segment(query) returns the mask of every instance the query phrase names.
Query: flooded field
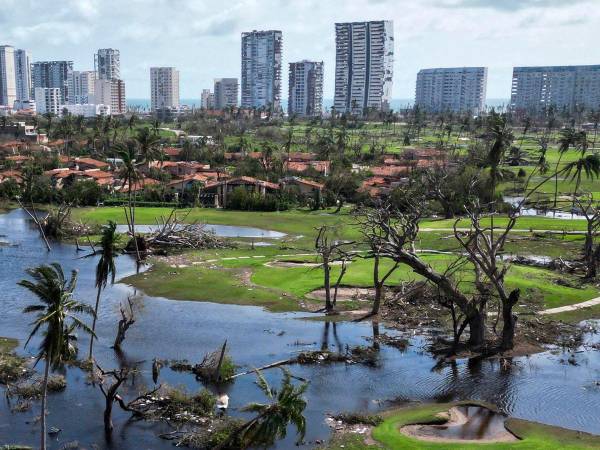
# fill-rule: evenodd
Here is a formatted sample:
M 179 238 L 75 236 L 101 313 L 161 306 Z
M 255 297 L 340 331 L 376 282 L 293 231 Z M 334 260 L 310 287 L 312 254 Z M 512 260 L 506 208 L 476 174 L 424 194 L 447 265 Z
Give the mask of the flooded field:
M 406 401 L 447 401 L 470 399 L 491 402 L 507 415 L 600 434 L 597 410 L 600 403 L 600 353 L 590 347 L 598 338 L 590 334 L 577 354 L 565 353 L 559 349 L 508 361 L 471 359 L 442 365 L 426 351 L 426 335 L 406 330 L 411 345 L 403 352 L 382 344 L 375 367 L 345 364 L 290 366 L 292 374 L 311 380 L 307 393 L 307 448 L 329 437 L 330 431 L 325 422 L 325 414 L 355 410 L 375 411 Z M 131 397 L 152 387 L 151 367 L 153 358 L 200 361 L 205 353 L 215 350 L 227 339 L 231 355 L 242 371 L 292 357 L 300 351 L 320 348 L 341 349 L 357 345 L 370 346 L 373 332 L 398 334 L 382 326 L 374 329 L 371 323 L 334 323 L 306 320 L 306 313 L 270 313 L 260 308 L 175 300 L 142 296 L 137 320 L 128 333 L 123 354 L 116 354 L 110 347 L 115 335 L 120 303 L 135 292 L 130 286 L 116 284 L 105 291 L 98 318 L 96 357 L 103 368 L 108 369 L 124 364 L 137 365 L 141 372 L 123 393 Z M 78 299 L 92 304 L 95 299 L 94 276 L 96 257 L 82 258 L 73 246 L 53 243 L 51 252 L 47 252 L 24 212 L 17 210 L 0 216 L 0 286 L 1 292 L 0 335 L 21 339 L 20 354 L 35 354 L 38 342 L 32 341 L 27 349 L 21 347 L 30 329 L 31 318 L 21 312 L 31 300 L 30 294 L 15 284 L 25 276 L 24 269 L 44 263 L 59 261 L 66 270 L 79 269 Z M 160 432 L 167 431 L 164 425 L 130 421 L 129 415 L 115 408 L 113 442 L 106 442 L 102 426 L 103 396 L 97 388 L 89 384 L 85 373 L 77 368 L 66 368 L 67 387 L 64 392 L 50 395 L 48 425 L 62 430 L 51 440 L 53 449 L 76 440 L 81 446 L 114 449 L 172 448 L 172 444 L 157 437 Z M 38 402 L 25 413 L 13 412 L 4 395 L 0 392 L 0 443 L 38 444 L 39 425 L 33 419 L 40 414 Z M 238 378 L 223 390 L 230 396 L 230 415 L 242 415 L 236 410 L 251 401 L 264 400 L 251 375 Z M 160 382 L 196 391 L 203 387 L 192 375 L 163 369 Z M 136 272 L 136 264 L 130 257 L 120 256 L 117 267 L 118 279 Z M 277 386 L 281 373 L 275 368 L 264 373 L 269 382 Z M 292 448 L 295 437 L 292 431 L 286 440 L 278 443 L 278 448 Z M 80 341 L 81 354 L 85 354 L 86 338 Z

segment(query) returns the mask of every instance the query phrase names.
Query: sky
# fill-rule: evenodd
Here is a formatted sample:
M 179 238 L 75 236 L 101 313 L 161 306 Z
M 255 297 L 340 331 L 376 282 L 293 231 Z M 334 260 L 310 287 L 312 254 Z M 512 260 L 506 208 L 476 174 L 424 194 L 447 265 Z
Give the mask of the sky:
M 154 66 L 175 66 L 180 72 L 180 98 L 199 98 L 202 89 L 212 88 L 214 78 L 240 77 L 240 36 L 243 31 L 276 29 L 283 31 L 283 62 L 282 97 L 287 98 L 288 62 L 309 59 L 324 61 L 325 69 L 324 98 L 333 98 L 335 61 L 335 22 L 375 20 L 394 20 L 395 52 L 393 98 L 410 99 L 414 97 L 416 74 L 421 68 L 475 66 L 489 67 L 487 98 L 510 98 L 512 66 L 538 65 L 600 64 L 600 0 L 225 0 L 0 0 L 0 45 L 11 45 L 29 50 L 34 60 L 73 60 L 75 70 L 93 70 L 93 53 L 99 48 L 118 48 L 121 53 L 121 74 L 126 84 L 127 98 L 149 98 L 149 67 Z

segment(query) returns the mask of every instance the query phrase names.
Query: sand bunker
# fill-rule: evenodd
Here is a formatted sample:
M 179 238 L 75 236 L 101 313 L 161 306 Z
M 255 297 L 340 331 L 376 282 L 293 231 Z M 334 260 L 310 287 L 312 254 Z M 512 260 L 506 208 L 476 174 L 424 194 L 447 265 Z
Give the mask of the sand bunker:
M 417 439 L 435 442 L 507 442 L 519 440 L 506 429 L 504 424 L 507 417 L 482 406 L 456 406 L 439 416 L 447 418 L 447 422 L 440 424 L 426 424 L 408 425 L 400 428 L 400 432 Z

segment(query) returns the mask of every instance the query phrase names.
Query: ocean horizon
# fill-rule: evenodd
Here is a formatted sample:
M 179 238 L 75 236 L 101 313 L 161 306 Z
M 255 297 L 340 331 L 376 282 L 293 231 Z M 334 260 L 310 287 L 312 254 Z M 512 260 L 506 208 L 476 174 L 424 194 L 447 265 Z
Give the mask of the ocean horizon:
M 150 109 L 150 99 L 144 98 L 129 98 L 127 101 L 127 106 L 133 108 L 138 108 L 146 111 Z M 392 99 L 390 105 L 393 110 L 400 110 L 412 106 L 414 99 Z M 510 99 L 490 98 L 486 100 L 486 106 L 498 108 L 499 107 L 505 106 L 509 103 Z M 200 108 L 201 100 L 197 98 L 182 98 L 180 101 L 181 105 L 185 105 L 191 107 Z M 333 105 L 333 99 L 323 99 L 323 106 L 328 112 Z M 287 109 L 287 99 L 282 99 L 282 107 L 285 112 Z

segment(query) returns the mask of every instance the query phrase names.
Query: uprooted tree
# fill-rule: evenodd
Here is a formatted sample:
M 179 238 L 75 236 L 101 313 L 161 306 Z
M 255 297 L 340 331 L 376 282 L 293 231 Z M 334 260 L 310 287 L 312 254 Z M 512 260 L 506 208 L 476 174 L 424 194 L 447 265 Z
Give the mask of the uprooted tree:
M 382 205 L 365 213 L 374 233 L 385 238 L 381 245 L 380 256 L 386 257 L 399 264 L 406 264 L 416 273 L 434 285 L 444 297 L 459 309 L 469 330 L 468 346 L 474 349 L 482 349 L 486 343 L 486 323 L 488 303 L 495 297 L 500 299 L 502 307 L 502 315 L 505 320 L 500 346 L 503 350 L 512 348 L 516 321 L 512 309 L 519 297 L 519 290 L 507 292 L 504 283 L 504 277 L 509 265 L 497 261 L 509 233 L 514 226 L 517 214 L 512 214 L 506 226 L 496 239 L 492 238 L 491 228 L 482 225 L 480 209 L 474 206 L 467 211 L 472 225 L 467 229 L 459 229 L 457 220 L 455 227 L 455 237 L 466 252 L 466 257 L 473 271 L 475 279 L 475 289 L 470 291 L 462 287 L 449 273 L 436 270 L 414 251 L 413 243 L 418 235 L 421 204 L 414 203 L 406 212 L 402 212 L 388 205 Z

